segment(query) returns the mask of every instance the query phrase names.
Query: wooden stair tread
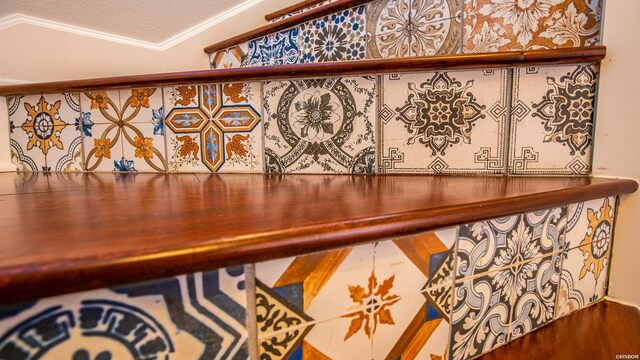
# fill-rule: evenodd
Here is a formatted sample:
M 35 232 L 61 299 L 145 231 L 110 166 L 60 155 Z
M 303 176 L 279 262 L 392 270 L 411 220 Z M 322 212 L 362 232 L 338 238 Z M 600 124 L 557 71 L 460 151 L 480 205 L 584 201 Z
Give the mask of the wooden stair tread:
M 633 180 L 557 177 L 495 177 L 390 175 L 378 176 L 356 175 L 180 174 L 118 174 L 104 173 L 70 174 L 0 173 L 0 227 L 2 234 L 0 253 L 0 302 L 7 303 L 82 290 L 105 287 L 233 265 L 289 256 L 440 228 L 635 191 L 639 185 Z
M 640 310 L 635 307 L 608 301 L 602 301 L 593 305 L 557 320 L 546 326 L 511 342 L 479 358 L 483 360 L 524 359 L 617 359 L 616 355 L 640 355 Z

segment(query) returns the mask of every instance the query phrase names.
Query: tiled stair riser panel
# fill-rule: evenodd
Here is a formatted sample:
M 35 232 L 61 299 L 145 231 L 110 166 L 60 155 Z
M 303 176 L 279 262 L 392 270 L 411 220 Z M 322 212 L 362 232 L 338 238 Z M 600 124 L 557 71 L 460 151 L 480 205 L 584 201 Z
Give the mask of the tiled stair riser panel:
M 601 41 L 602 1 L 578 0 L 543 0 L 524 6 L 517 2 L 506 3 L 500 0 L 376 0 L 360 6 L 318 18 L 283 31 L 215 52 L 210 55 L 210 64 L 214 69 L 316 62 L 442 55 L 462 53 L 482 53 L 504 51 L 549 49 L 598 45 Z M 294 33 L 294 36 L 280 36 Z
M 405 173 L 435 174 L 588 175 L 591 171 L 598 64 L 571 64 L 567 65 L 444 71 L 226 84 L 180 85 L 161 88 L 121 89 L 21 96 L 8 98 L 12 157 L 19 171 L 109 171 L 167 172 L 340 173 L 366 174 Z
M 426 358 L 471 359 L 548 324 L 554 320 L 602 299 L 605 292 L 617 198 L 611 197 L 430 232 L 243 266 L 237 266 L 109 289 L 101 289 L 49 298 L 0 308 L 0 358 L 15 359 L 53 358 L 95 359 L 200 359 L 422 359 Z

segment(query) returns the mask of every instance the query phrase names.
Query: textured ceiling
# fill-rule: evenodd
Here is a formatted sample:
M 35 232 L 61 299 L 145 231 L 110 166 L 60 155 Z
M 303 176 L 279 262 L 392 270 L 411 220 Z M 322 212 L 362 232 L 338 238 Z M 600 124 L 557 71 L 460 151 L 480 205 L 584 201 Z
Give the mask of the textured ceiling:
M 0 0 L 0 18 L 17 13 L 90 29 L 155 43 L 161 42 L 193 26 L 219 14 L 245 1 L 242 0 L 93 0 Z

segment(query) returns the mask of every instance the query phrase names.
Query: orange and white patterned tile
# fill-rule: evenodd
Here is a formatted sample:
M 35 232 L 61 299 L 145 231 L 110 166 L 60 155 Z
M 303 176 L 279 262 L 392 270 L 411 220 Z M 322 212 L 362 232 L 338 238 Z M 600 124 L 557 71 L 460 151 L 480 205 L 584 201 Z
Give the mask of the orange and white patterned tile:
M 168 166 L 170 172 L 262 172 L 262 125 L 260 111 L 261 88 L 259 83 L 233 83 L 231 84 L 191 85 L 164 88 L 164 101 L 166 108 L 166 115 Z
M 77 93 L 66 93 L 62 94 L 49 94 L 14 97 L 8 99 L 12 161 L 17 167 L 19 171 L 55 171 L 59 172 L 82 171 L 82 143 L 81 130 L 79 125 L 80 117 L 80 105 Z
M 591 171 L 591 156 L 593 139 L 596 86 L 599 69 L 597 63 L 583 65 L 566 65 L 539 67 L 535 66 L 514 69 L 509 154 L 509 173 L 514 174 L 539 175 L 588 175 Z
M 568 250 L 594 242 L 604 242 L 608 241 L 612 234 L 615 217 L 617 201 L 616 197 L 605 198 L 587 201 L 568 205 L 568 210 L 567 231 L 565 249 Z
M 85 167 L 87 171 L 113 171 L 166 172 L 163 108 L 161 91 L 157 88 L 142 88 L 113 91 L 91 91 L 85 92 L 81 95 L 84 129 L 90 124 L 91 132 L 84 134 Z M 84 120 L 85 115 L 90 118 Z
M 248 51 L 248 43 L 246 42 L 241 44 L 233 46 L 233 47 L 221 50 L 211 54 L 209 57 L 212 70 L 213 69 L 225 69 L 238 68 L 242 67 L 247 55 Z
M 518 1 L 492 0 L 465 0 L 464 8 L 464 53 L 478 53 L 515 50 L 529 50 L 589 46 L 598 45 L 600 40 L 602 1 L 598 0 L 540 0 Z

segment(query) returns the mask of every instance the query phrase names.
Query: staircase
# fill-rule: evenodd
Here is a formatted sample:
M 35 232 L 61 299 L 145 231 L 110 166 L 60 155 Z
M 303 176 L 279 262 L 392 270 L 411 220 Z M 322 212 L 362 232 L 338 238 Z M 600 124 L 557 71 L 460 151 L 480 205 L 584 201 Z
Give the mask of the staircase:
M 555 321 L 592 305 L 604 306 L 617 210 L 624 196 L 637 190 L 636 181 L 591 177 L 599 66 L 607 50 L 600 43 L 600 2 L 583 0 L 567 3 L 538 1 L 525 10 L 491 1 L 425 0 L 339 0 L 319 3 L 314 1 L 269 16 L 269 25 L 207 47 L 212 70 L 7 86 L 0 87 L 0 96 L 7 96 L 12 161 L 19 171 L 0 175 L 0 223 L 4 239 L 0 245 L 0 359 L 472 359 L 486 354 L 515 353 L 513 344 L 550 328 Z

